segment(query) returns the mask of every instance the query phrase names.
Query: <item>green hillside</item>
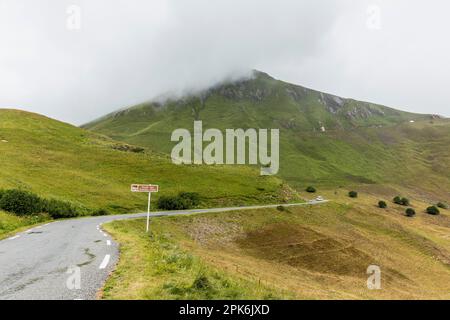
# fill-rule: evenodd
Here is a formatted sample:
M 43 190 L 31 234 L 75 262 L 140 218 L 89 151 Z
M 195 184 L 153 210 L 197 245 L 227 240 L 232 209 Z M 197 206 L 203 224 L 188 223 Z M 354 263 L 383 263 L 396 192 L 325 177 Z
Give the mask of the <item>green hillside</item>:
M 80 128 L 35 114 L 16 110 L 0 109 L 0 188 L 18 188 L 34 192 L 44 197 L 65 200 L 88 209 L 106 208 L 111 212 L 128 212 L 146 209 L 146 195 L 130 193 L 130 183 L 152 183 L 161 185 L 161 192 L 155 197 L 186 191 L 199 192 L 202 198 L 202 206 L 217 206 L 229 204 L 243 204 L 289 200 L 291 190 L 275 177 L 261 177 L 256 169 L 241 166 L 225 167 L 201 167 L 173 165 L 167 156 L 131 146 Z
M 107 135 L 115 139 L 149 147 L 160 152 L 169 153 L 175 144 L 170 142 L 170 135 L 175 128 L 192 129 L 194 120 L 203 120 L 203 128 L 280 128 L 280 177 L 292 185 L 302 187 L 309 184 L 327 186 L 379 183 L 400 186 L 419 187 L 425 190 L 442 191 L 441 186 L 450 184 L 450 153 L 447 147 L 450 142 L 450 122 L 435 115 L 413 114 L 374 104 L 341 98 L 277 80 L 261 72 L 255 72 L 254 78 L 220 85 L 192 96 L 163 102 L 150 102 L 113 113 L 84 126 L 87 129 Z

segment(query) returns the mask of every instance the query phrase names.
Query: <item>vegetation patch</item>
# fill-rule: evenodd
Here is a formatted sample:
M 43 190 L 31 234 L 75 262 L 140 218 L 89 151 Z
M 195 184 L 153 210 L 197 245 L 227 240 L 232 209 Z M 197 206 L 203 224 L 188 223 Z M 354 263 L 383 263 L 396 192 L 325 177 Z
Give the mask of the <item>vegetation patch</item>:
M 0 194 L 0 209 L 20 216 L 33 215 L 39 213 L 46 213 L 54 219 L 75 217 L 86 213 L 86 211 L 80 208 L 78 208 L 67 202 L 53 199 L 44 199 L 33 193 L 26 191 L 14 189 L 9 190 L 3 190 Z
M 306 188 L 306 192 L 311 193 L 315 193 L 317 191 L 315 187 L 310 186 Z
M 426 209 L 426 212 L 431 215 L 438 215 L 440 214 L 440 210 L 435 206 L 431 206 Z
M 387 207 L 387 203 L 384 201 L 379 201 L 378 206 L 379 208 L 386 209 Z
M 0 211 L 0 239 L 7 237 L 20 230 L 27 227 L 41 223 L 45 222 L 51 219 L 47 214 L 37 214 L 22 216 L 20 216 L 2 211 Z
M 400 205 L 404 206 L 408 206 L 410 205 L 410 201 L 409 199 L 404 197 L 396 196 L 393 200 L 394 203 Z
M 349 193 L 349 197 L 353 198 L 357 198 L 358 196 L 358 192 L 354 191 L 350 191 Z
M 405 214 L 406 212 L 406 216 L 410 217 L 414 217 L 416 215 L 416 211 L 414 209 L 410 208 L 408 208 L 407 210 L 406 208 Z
M 198 193 L 188 192 L 182 192 L 175 196 L 161 196 L 158 200 L 157 204 L 159 209 L 166 210 L 184 210 L 193 208 L 197 207 L 200 203 L 200 197 Z
M 444 209 L 448 209 L 448 205 L 446 203 L 440 202 L 437 204 L 438 209 L 439 208 Z

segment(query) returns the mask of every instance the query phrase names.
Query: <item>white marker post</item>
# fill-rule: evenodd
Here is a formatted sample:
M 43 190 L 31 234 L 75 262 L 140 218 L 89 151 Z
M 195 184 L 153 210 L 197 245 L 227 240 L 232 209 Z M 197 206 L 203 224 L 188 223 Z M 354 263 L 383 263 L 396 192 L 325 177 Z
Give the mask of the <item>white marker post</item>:
M 160 191 L 159 190 L 159 186 L 157 185 L 150 185 L 135 184 L 131 185 L 131 192 L 148 192 L 148 208 L 147 215 L 146 232 L 149 232 L 150 212 L 151 200 L 151 193 Z

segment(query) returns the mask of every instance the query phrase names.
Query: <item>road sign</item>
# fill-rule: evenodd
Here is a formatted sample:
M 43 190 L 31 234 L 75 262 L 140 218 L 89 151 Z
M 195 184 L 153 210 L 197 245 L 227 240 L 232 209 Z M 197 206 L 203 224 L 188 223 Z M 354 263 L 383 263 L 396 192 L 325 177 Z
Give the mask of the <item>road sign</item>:
M 159 186 L 157 185 L 152 185 L 136 184 L 132 184 L 131 187 L 131 192 L 148 192 L 150 193 L 159 191 Z
M 160 191 L 159 190 L 159 186 L 158 185 L 154 185 L 148 184 L 149 185 L 139 184 L 132 184 L 131 187 L 131 192 L 148 192 L 148 203 L 147 220 L 146 229 L 147 233 L 149 231 L 150 211 L 151 197 L 151 193 Z

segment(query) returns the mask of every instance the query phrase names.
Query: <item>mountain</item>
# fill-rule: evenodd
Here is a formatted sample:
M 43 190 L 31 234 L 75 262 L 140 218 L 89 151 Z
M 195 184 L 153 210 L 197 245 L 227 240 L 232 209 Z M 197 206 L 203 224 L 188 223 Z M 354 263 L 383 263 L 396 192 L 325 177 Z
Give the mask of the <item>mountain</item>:
M 450 183 L 450 154 L 447 147 L 450 142 L 450 121 L 437 116 L 410 113 L 375 104 L 342 98 L 278 80 L 262 72 L 255 71 L 253 77 L 233 82 L 222 83 L 206 90 L 180 98 L 151 101 L 115 112 L 82 127 L 128 143 L 145 146 L 169 154 L 175 143 L 170 142 L 171 132 L 178 127 L 192 130 L 194 120 L 203 120 L 203 128 L 217 128 L 223 130 L 227 128 L 280 128 L 280 177 L 292 185 L 304 187 L 310 184 L 329 186 L 342 186 L 358 184 L 374 185 L 379 184 L 415 188 L 419 180 L 421 190 L 442 191 L 441 185 Z
M 161 185 L 160 193 L 155 195 L 155 200 L 161 195 L 175 194 L 181 191 L 199 192 L 204 200 L 204 206 L 285 201 L 289 190 L 281 186 L 281 181 L 275 177 L 261 177 L 256 169 L 242 166 L 224 167 L 209 167 L 177 166 L 172 164 L 168 156 L 120 142 L 92 132 L 36 114 L 17 110 L 0 109 L 0 188 L 18 188 L 34 192 L 44 197 L 69 201 L 89 209 L 105 208 L 112 212 L 129 212 L 146 209 L 146 194 L 130 193 L 130 185 L 134 183 L 152 183 Z

